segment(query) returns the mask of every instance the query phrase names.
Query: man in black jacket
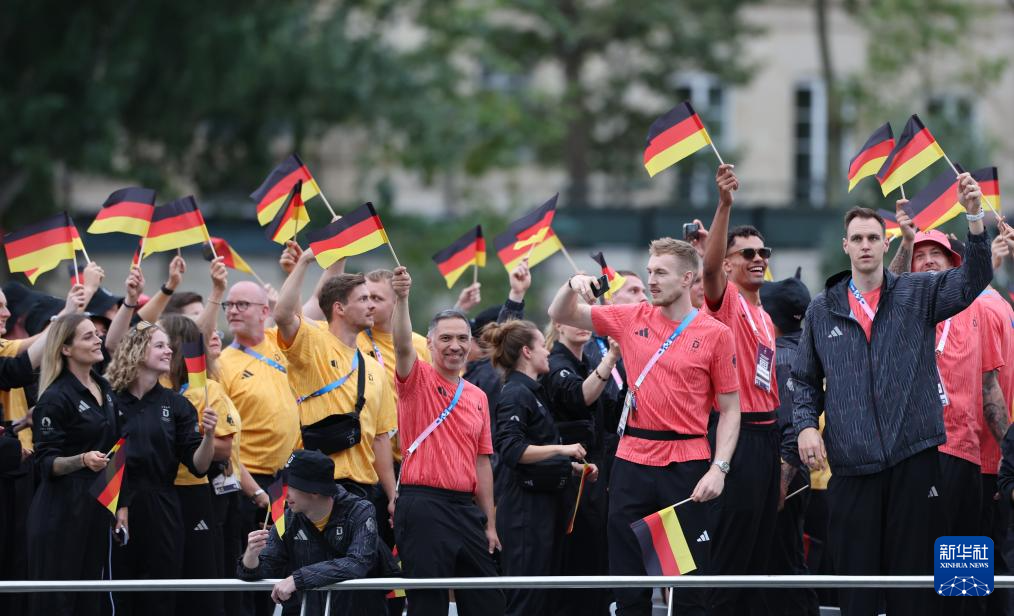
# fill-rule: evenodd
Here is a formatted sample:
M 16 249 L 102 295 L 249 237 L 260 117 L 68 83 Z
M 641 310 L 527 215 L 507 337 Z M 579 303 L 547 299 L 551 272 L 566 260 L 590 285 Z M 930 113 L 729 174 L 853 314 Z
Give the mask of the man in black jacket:
M 237 577 L 248 580 L 287 576 L 272 589 L 272 599 L 283 606 L 283 614 L 300 614 L 300 592 L 348 580 L 395 573 L 388 559 L 391 553 L 378 538 L 373 505 L 368 501 L 354 496 L 333 482 L 334 462 L 318 451 L 296 450 L 288 463 L 287 509 L 283 525 L 276 525 L 273 530 L 255 530 L 249 534 L 247 548 L 237 567 Z M 386 614 L 384 591 L 332 591 L 332 613 L 353 615 Z M 327 596 L 321 592 L 311 592 L 307 597 L 306 614 L 323 614 Z
M 960 202 L 967 211 L 969 230 L 966 258 L 961 267 L 942 272 L 896 275 L 884 270 L 883 258 L 887 248 L 883 218 L 869 208 L 854 208 L 847 213 L 843 249 L 851 259 L 851 271 L 835 275 L 808 308 L 793 370 L 794 418 L 801 460 L 813 469 L 823 469 L 826 459 L 834 473 L 829 486 L 830 529 L 829 542 L 836 573 L 843 575 L 894 575 L 929 574 L 932 566 L 932 545 L 939 532 L 939 470 L 936 446 L 946 441 L 934 352 L 936 324 L 966 309 L 992 279 L 989 243 L 984 231 L 980 188 L 967 173 L 958 176 Z M 934 594 L 929 590 L 887 590 L 887 612 L 894 615 L 935 613 Z M 841 591 L 841 612 L 846 616 L 877 613 L 876 591 Z M 817 429 L 821 408 L 826 417 L 826 445 Z

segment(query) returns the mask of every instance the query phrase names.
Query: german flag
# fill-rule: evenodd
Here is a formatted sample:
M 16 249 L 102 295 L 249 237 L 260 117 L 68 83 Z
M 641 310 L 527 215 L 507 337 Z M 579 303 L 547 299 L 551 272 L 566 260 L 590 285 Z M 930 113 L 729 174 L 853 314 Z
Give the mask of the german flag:
M 319 187 L 306 166 L 296 154 L 292 154 L 280 164 L 273 169 L 258 189 L 249 196 L 257 203 L 257 217 L 260 225 L 265 226 L 273 220 L 278 210 L 285 201 L 296 182 L 302 180 L 301 193 L 301 200 L 305 203 L 320 193 Z
M 340 259 L 364 253 L 390 242 L 381 221 L 371 202 L 367 202 L 349 214 L 316 231 L 309 232 L 307 236 L 316 259 L 322 268 L 326 268 Z
M 647 576 L 673 576 L 686 574 L 697 568 L 673 506 L 652 514 L 634 522 L 630 525 L 640 545 Z
M 5 234 L 4 243 L 9 265 L 10 272 L 24 272 L 33 284 L 38 276 L 57 267 L 61 261 L 75 258 L 75 251 L 84 249 L 80 237 L 68 213 L 63 212 L 13 232 Z
M 385 599 L 394 599 L 406 597 L 406 593 L 404 589 L 393 589 L 385 595 Z M 392 550 L 392 555 L 398 566 L 399 570 L 403 569 L 401 559 L 396 544 Z
M 877 174 L 877 179 L 885 196 L 920 173 L 937 160 L 945 156 L 942 149 L 917 115 L 912 115 L 898 140 Z
M 187 196 L 156 208 L 144 243 L 144 257 L 156 252 L 161 252 L 195 244 L 201 244 L 208 241 L 209 235 L 196 200 L 193 196 Z
M 200 336 L 198 340 L 194 342 L 184 342 L 182 346 L 182 351 L 188 375 L 188 388 L 192 390 L 203 389 L 207 386 L 207 377 L 205 352 L 203 336 Z
M 270 516 L 279 537 L 283 537 L 285 530 L 285 521 L 284 516 L 287 493 L 287 486 L 285 474 L 284 474 L 268 487 L 266 491 L 270 502 L 269 508 Z
M 940 175 L 914 197 L 904 207 L 920 230 L 934 229 L 965 212 L 959 200 L 959 185 L 951 169 Z M 996 167 L 988 167 L 971 172 L 971 177 L 979 184 L 983 196 L 990 199 L 993 204 L 999 207 L 999 187 Z M 960 165 L 956 165 L 959 172 L 964 173 Z
M 998 171 L 997 167 L 988 167 L 971 172 L 972 178 L 979 184 L 983 197 L 988 199 L 998 211 L 1002 211 L 1001 206 L 1000 187 L 998 177 Z
M 98 500 L 100 504 L 115 516 L 117 511 L 118 501 L 123 480 L 126 458 L 125 437 L 121 437 L 115 444 L 110 452 L 112 459 L 90 488 L 89 494 Z
M 689 101 L 685 101 L 654 121 L 649 129 L 644 157 L 644 165 L 651 177 L 711 143 L 711 139 L 701 120 Z
M 74 262 L 66 266 L 70 282 L 71 287 L 84 284 L 84 270 L 88 263 L 79 258 L 75 258 Z
M 131 267 L 140 267 L 142 256 L 141 252 L 143 247 L 143 243 L 144 239 L 139 240 L 138 247 L 135 252 L 132 258 Z
M 562 248 L 562 244 L 551 228 L 558 197 L 558 193 L 541 206 L 510 224 L 506 231 L 494 237 L 494 246 L 500 259 L 509 273 L 528 255 L 530 267 L 541 262 Z
M 604 258 L 603 252 L 601 252 L 591 254 L 591 258 L 597 262 L 600 266 L 602 275 L 606 276 L 609 283 L 609 287 L 605 294 L 607 300 L 625 284 L 625 277 L 621 276 L 612 268 L 608 266 Z
M 278 208 L 274 217 L 265 228 L 265 233 L 269 240 L 284 245 L 288 241 L 294 238 L 309 222 L 309 216 L 302 198 L 302 192 L 303 180 L 297 180 L 289 193 L 283 206 Z
M 870 176 L 875 176 L 893 149 L 895 144 L 892 129 L 889 123 L 885 123 L 872 134 L 857 154 L 850 162 L 848 172 L 849 192 L 863 179 Z
M 208 261 L 212 261 L 216 255 L 223 258 L 223 264 L 228 268 L 253 274 L 253 270 L 237 252 L 222 238 L 214 237 L 210 237 L 208 242 L 204 243 L 203 256 Z M 211 251 L 213 246 L 214 252 Z
M 118 232 L 144 237 L 148 232 L 155 206 L 156 191 L 150 189 L 133 187 L 128 187 L 113 192 L 107 199 L 95 219 L 87 230 L 88 233 L 95 234 Z
M 901 229 L 896 217 L 896 213 L 883 209 L 878 209 L 877 212 L 881 215 L 885 222 L 885 235 L 890 238 L 901 237 Z
M 452 288 L 456 282 L 467 268 L 472 266 L 485 267 L 486 261 L 486 247 L 481 225 L 477 225 L 447 247 L 433 255 L 432 259 L 445 279 L 448 288 Z

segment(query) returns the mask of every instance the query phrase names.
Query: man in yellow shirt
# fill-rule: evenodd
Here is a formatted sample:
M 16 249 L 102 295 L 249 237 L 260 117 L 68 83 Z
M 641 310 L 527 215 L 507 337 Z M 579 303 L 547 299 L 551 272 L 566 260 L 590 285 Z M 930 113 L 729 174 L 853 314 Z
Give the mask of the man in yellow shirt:
M 278 344 L 289 363 L 289 382 L 297 398 L 304 448 L 321 450 L 335 462 L 335 479 L 351 492 L 374 502 L 379 523 L 388 526 L 395 498 L 395 478 L 389 433 L 397 427 L 396 403 L 385 371 L 376 360 L 358 350 L 356 340 L 360 332 L 375 325 L 374 316 L 375 306 L 362 274 L 342 274 L 329 279 L 318 291 L 318 303 L 327 320 L 326 328 L 300 315 L 300 290 L 313 257 L 311 249 L 303 252 L 291 242 L 288 249 L 298 254 L 297 263 L 283 285 L 274 314 L 278 330 Z

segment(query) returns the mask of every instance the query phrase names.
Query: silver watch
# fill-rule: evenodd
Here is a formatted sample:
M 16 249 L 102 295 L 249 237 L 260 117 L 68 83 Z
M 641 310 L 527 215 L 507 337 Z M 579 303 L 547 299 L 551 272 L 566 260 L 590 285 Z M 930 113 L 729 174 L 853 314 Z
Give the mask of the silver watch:
M 726 460 L 715 459 L 711 464 L 719 468 L 722 473 L 727 474 L 730 472 L 730 465 Z

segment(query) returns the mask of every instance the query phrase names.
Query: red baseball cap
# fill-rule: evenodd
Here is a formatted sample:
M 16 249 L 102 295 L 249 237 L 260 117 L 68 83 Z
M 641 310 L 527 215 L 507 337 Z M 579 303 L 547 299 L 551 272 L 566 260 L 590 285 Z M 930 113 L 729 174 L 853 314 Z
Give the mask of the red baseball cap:
M 915 237 L 913 247 L 913 264 L 914 262 L 914 251 L 922 243 L 930 242 L 935 243 L 943 247 L 948 254 L 954 267 L 959 267 L 962 262 L 962 257 L 951 246 L 950 239 L 943 233 L 935 229 L 918 232 Z

